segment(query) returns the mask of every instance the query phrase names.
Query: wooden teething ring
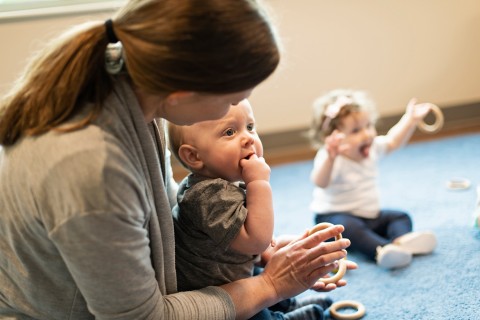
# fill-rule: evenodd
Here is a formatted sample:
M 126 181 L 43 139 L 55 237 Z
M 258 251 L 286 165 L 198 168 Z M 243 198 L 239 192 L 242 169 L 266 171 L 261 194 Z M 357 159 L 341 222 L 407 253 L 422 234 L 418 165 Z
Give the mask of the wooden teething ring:
M 467 189 L 469 188 L 471 184 L 469 180 L 464 178 L 454 178 L 447 182 L 447 188 L 451 189 L 452 190 L 458 190 Z
M 429 103 L 431 109 L 430 109 L 434 114 L 436 118 L 435 122 L 431 125 L 427 124 L 424 120 L 420 122 L 419 121 L 418 128 L 424 132 L 429 133 L 434 133 L 440 130 L 443 126 L 444 122 L 444 118 L 443 114 L 441 110 L 437 105 Z
M 364 305 L 356 301 L 350 300 L 343 300 L 345 301 L 340 301 L 332 304 L 330 307 L 330 314 L 332 318 L 340 320 L 353 320 L 362 318 L 365 314 L 366 309 L 365 309 Z M 347 314 L 338 312 L 339 309 L 343 309 L 345 308 L 352 308 L 357 310 L 356 312 Z
M 365 307 L 359 302 L 352 300 L 344 300 L 332 304 L 330 307 L 330 314 L 334 319 L 343 320 L 352 320 L 359 319 L 365 315 Z M 346 260 L 342 258 L 339 262 L 339 266 L 338 270 L 334 276 L 326 278 L 321 278 L 318 280 L 326 284 L 331 283 L 335 283 L 343 277 L 346 272 Z M 310 235 L 316 232 L 328 228 L 334 225 L 330 223 L 324 222 L 316 225 L 309 231 L 309 235 Z M 349 314 L 343 314 L 336 311 L 344 308 L 352 308 L 357 310 L 356 312 Z M 335 241 L 336 240 L 342 239 L 342 235 L 340 234 L 335 237 Z
M 335 283 L 341 279 L 344 275 L 346 271 L 347 268 L 345 259 L 338 260 L 339 264 L 338 271 L 337 270 L 336 274 L 331 277 L 323 278 L 321 278 L 317 281 L 320 281 L 326 284 L 331 283 Z M 315 226 L 309 231 L 309 235 L 310 235 L 316 232 L 327 228 L 333 226 L 333 224 L 325 222 L 321 223 L 320 223 Z M 342 235 L 340 234 L 335 237 L 335 241 L 336 240 L 342 239 Z

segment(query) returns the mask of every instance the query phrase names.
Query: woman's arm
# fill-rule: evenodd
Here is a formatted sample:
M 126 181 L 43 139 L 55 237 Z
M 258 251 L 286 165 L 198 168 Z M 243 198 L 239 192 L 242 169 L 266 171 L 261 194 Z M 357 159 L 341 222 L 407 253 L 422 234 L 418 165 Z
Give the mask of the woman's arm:
M 257 276 L 236 281 L 222 286 L 228 293 L 232 299 L 236 310 L 236 319 L 247 319 L 263 309 L 287 298 L 292 297 L 311 288 L 320 289 L 315 283 L 318 279 L 335 268 L 335 261 L 343 258 L 347 255 L 345 249 L 350 245 L 350 241 L 346 238 L 336 241 L 324 242 L 328 239 L 336 236 L 344 230 L 343 226 L 337 225 L 307 236 L 307 232 L 301 237 L 278 249 L 269 259 L 263 273 Z M 336 288 L 336 284 L 328 284 L 324 289 L 329 290 Z

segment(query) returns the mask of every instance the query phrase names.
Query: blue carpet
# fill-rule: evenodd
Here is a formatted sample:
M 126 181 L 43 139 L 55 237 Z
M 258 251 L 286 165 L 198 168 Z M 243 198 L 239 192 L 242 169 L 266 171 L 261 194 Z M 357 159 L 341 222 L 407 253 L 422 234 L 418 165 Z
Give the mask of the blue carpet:
M 384 158 L 380 163 L 380 183 L 382 207 L 402 209 L 410 213 L 414 221 L 414 230 L 432 230 L 437 236 L 438 246 L 432 255 L 414 257 L 411 266 L 395 270 L 383 270 L 356 253 L 349 253 L 349 259 L 359 263 L 359 269 L 346 272 L 347 286 L 327 294 L 335 301 L 346 300 L 357 300 L 365 305 L 367 312 L 365 319 L 480 319 L 480 231 L 474 227 L 473 218 L 477 197 L 476 188 L 480 183 L 480 134 L 470 134 L 431 141 L 412 143 Z M 308 210 L 313 187 L 308 177 L 312 168 L 312 160 L 272 167 L 271 182 L 274 194 L 275 222 L 275 234 L 298 234 L 313 226 L 313 213 Z M 471 187 L 465 190 L 449 190 L 445 184 L 453 178 L 467 178 L 471 183 Z

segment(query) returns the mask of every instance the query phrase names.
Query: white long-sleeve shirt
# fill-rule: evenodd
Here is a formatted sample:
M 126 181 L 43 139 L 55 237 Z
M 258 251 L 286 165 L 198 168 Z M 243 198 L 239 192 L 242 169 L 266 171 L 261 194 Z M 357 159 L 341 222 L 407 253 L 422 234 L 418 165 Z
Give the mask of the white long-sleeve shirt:
M 368 218 L 373 218 L 377 217 L 380 209 L 379 192 L 377 184 L 377 177 L 378 173 L 377 162 L 386 152 L 387 148 L 387 142 L 384 136 L 378 136 L 374 140 L 368 157 L 360 162 L 357 162 L 340 155 L 336 157 L 333 167 L 329 184 L 326 188 L 315 187 L 313 191 L 313 199 L 310 205 L 310 210 L 316 214 L 320 214 L 336 212 L 347 212 L 359 217 Z M 328 156 L 327 151 L 322 147 L 317 153 L 314 160 L 314 169 L 322 164 Z

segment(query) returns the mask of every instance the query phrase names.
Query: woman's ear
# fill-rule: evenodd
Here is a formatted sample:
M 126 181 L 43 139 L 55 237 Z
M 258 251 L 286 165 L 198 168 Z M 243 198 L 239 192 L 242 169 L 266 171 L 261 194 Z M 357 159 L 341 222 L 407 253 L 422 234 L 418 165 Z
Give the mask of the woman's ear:
M 203 161 L 199 159 L 198 154 L 196 148 L 192 146 L 187 144 L 182 144 L 178 150 L 178 154 L 183 163 L 188 167 L 194 170 L 198 170 L 202 169 L 203 165 Z
M 177 91 L 169 94 L 168 95 L 165 100 L 167 105 L 174 106 L 178 105 L 178 104 L 183 102 L 183 100 L 187 99 L 194 95 L 194 92 L 188 91 Z

